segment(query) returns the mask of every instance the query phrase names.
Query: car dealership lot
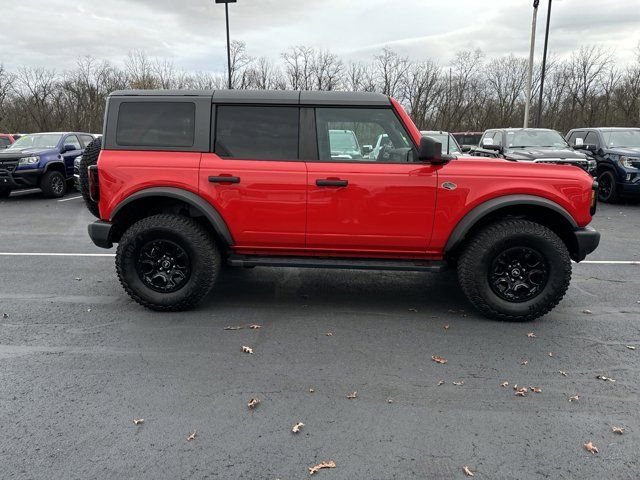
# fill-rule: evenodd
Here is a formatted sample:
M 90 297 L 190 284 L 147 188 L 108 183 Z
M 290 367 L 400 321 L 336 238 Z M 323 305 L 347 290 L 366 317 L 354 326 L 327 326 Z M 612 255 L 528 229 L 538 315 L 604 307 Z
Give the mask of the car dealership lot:
M 92 246 L 85 230 L 92 218 L 76 194 L 50 201 L 33 191 L 0 201 L 0 406 L 0 462 L 4 478 L 240 478 L 291 479 L 308 477 L 307 468 L 328 459 L 336 462 L 336 469 L 319 471 L 317 478 L 465 478 L 461 468 L 467 464 L 478 478 L 635 478 L 638 472 L 640 365 L 640 269 L 640 205 L 600 205 L 593 225 L 603 233 L 602 246 L 587 260 L 628 262 L 577 264 L 567 298 L 544 319 L 522 324 L 491 321 L 478 316 L 465 301 L 452 274 L 441 274 L 284 269 L 224 270 L 215 293 L 194 312 L 154 313 L 135 305 L 118 285 L 110 252 Z M 516 397 L 512 385 L 541 387 L 542 392 Z M 600 451 L 593 456 L 582 446 L 591 440 Z M 263 402 L 252 411 L 246 406 L 252 396 Z M 306 424 L 299 434 L 290 433 L 295 422 Z M 432 354 L 446 358 L 446 365 L 433 362 Z M 625 427 L 624 435 L 613 434 L 612 426 Z M 32 255 L 28 253 L 82 254 L 65 256 Z M 241 352 L 242 345 L 253 347 L 254 355 Z M 246 326 L 240 330 L 224 331 L 225 326 Z M 198 436 L 189 443 L 187 437 L 195 428 Z M 133 418 L 144 418 L 144 423 L 135 427 Z M 263 325 L 254 331 L 245 327 L 250 324 Z M 616 382 L 596 379 L 601 374 Z M 357 399 L 345 398 L 357 390 Z

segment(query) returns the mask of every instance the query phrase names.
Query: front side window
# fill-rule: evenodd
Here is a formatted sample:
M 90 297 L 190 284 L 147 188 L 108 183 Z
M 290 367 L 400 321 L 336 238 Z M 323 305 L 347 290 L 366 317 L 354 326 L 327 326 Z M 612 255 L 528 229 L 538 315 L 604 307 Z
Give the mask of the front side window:
M 69 135 L 64 141 L 64 145 L 69 145 L 73 146 L 75 150 L 80 150 L 81 146 L 79 141 L 76 135 Z
M 94 139 L 94 137 L 89 135 L 81 135 L 81 138 L 85 145 L 86 146 L 90 144 Z
M 227 106 L 217 106 L 217 114 L 214 152 L 221 157 L 251 160 L 298 160 L 298 154 L 299 108 L 284 106 Z
M 584 140 L 584 143 L 588 145 L 594 145 L 599 148 L 599 144 L 598 135 L 594 132 L 593 131 L 588 133 Z
M 320 161 L 356 161 L 392 163 L 404 163 L 415 160 L 415 151 L 408 135 L 400 122 L 391 109 L 359 108 L 317 108 L 316 113 L 317 136 Z
M 116 136 L 116 143 L 121 146 L 176 147 L 192 147 L 194 143 L 195 125 L 195 103 L 191 102 L 123 102 L 119 109 Z

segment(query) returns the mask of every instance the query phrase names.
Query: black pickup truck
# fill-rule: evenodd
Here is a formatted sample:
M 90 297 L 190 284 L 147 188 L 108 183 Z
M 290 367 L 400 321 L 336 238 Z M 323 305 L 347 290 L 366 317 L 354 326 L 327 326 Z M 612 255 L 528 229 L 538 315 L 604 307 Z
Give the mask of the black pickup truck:
M 549 129 L 533 128 L 507 128 L 503 129 L 492 129 L 485 131 L 480 141 L 480 145 L 470 150 L 469 155 L 476 156 L 498 158 L 503 158 L 510 161 L 575 165 L 593 175 L 596 175 L 596 162 L 583 153 L 574 150 L 557 131 Z

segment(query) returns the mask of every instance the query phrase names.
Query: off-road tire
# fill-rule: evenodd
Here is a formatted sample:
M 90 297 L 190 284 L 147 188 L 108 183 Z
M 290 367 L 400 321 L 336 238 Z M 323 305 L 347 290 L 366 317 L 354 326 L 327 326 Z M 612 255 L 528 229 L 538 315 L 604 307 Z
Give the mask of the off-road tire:
M 204 227 L 195 220 L 181 215 L 169 214 L 160 214 L 140 220 L 127 229 L 121 239 L 116 252 L 116 270 L 120 282 L 131 298 L 139 304 L 156 311 L 179 311 L 192 308 L 208 294 L 213 287 L 220 270 L 221 256 L 212 236 Z M 140 277 L 136 266 L 139 253 L 147 242 L 162 239 L 177 243 L 189 256 L 191 274 L 183 287 L 173 293 L 162 293 L 149 288 Z
M 4 199 L 9 197 L 11 193 L 11 189 L 7 188 L 0 188 L 0 199 Z
M 61 198 L 67 193 L 67 182 L 65 177 L 60 171 L 52 170 L 45 173 L 41 179 L 39 185 L 45 197 L 50 198 Z M 61 181 L 61 189 L 60 184 Z
M 545 315 L 559 303 L 567 291 L 571 277 L 571 260 L 566 245 L 555 233 L 546 227 L 532 221 L 517 219 L 505 219 L 488 225 L 476 233 L 464 250 L 458 262 L 458 277 L 459 283 L 468 300 L 484 315 L 490 318 L 507 321 L 529 321 Z M 547 284 L 534 298 L 518 303 L 505 300 L 496 294 L 489 284 L 489 273 L 493 260 L 503 252 L 512 247 L 522 247 L 535 249 L 546 261 L 548 269 Z
M 102 142 L 102 138 L 97 138 L 90 143 L 85 149 L 80 161 L 79 172 L 79 184 L 80 192 L 87 208 L 95 217 L 100 218 L 99 208 L 97 203 L 90 199 L 89 188 L 88 167 L 97 164 L 98 158 L 101 150 Z
M 619 201 L 619 195 L 617 191 L 615 175 L 612 171 L 607 169 L 607 170 L 602 171 L 598 177 L 598 181 L 599 185 L 604 185 L 603 181 L 606 182 L 610 182 L 610 193 L 606 196 L 601 193 L 600 186 L 598 192 L 598 197 L 599 201 L 607 203 L 615 203 Z

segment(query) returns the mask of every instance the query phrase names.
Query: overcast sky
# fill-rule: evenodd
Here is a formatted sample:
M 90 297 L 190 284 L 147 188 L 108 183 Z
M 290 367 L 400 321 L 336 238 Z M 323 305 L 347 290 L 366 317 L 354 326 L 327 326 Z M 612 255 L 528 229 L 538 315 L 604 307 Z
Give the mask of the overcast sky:
M 230 9 L 232 38 L 245 41 L 251 55 L 278 58 L 281 51 L 292 45 L 307 45 L 331 50 L 346 59 L 367 59 L 385 45 L 416 59 L 432 58 L 445 66 L 458 49 L 481 48 L 489 57 L 511 53 L 524 56 L 528 54 L 532 0 L 238 0 Z M 42 66 L 63 70 L 74 66 L 76 58 L 87 55 L 120 63 L 132 49 L 145 50 L 149 55 L 169 58 L 177 66 L 188 70 L 223 71 L 225 63 L 224 5 L 215 5 L 213 0 L 2 0 L 2 22 L 0 30 L 0 62 L 12 70 L 21 65 Z M 630 62 L 640 41 L 640 0 L 554 0 L 551 25 L 550 52 L 562 56 L 584 44 L 595 44 L 610 48 L 620 63 Z M 538 18 L 538 35 L 537 56 L 541 57 L 547 0 L 542 0 Z

